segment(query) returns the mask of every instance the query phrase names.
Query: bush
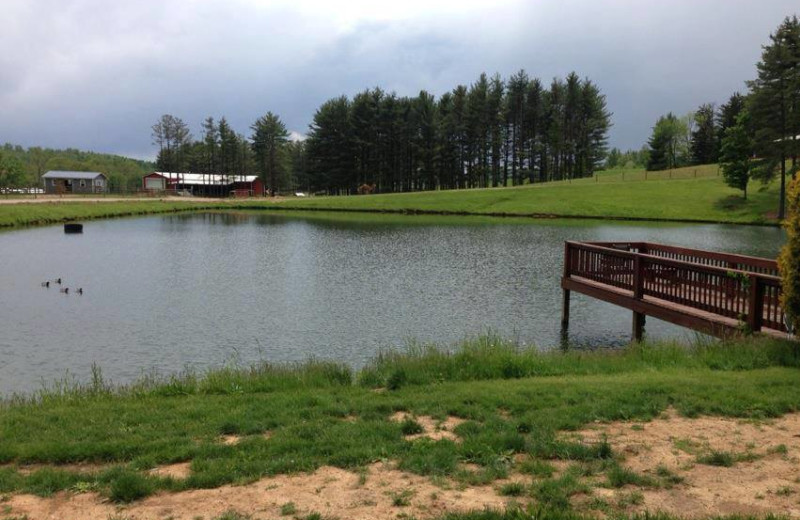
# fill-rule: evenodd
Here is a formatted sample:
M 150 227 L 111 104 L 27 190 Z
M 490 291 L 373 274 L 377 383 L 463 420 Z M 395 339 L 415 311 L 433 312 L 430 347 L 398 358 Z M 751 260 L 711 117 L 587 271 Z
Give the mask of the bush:
M 779 268 L 782 279 L 783 290 L 781 300 L 781 305 L 789 320 L 791 328 L 796 335 L 800 330 L 800 177 L 796 177 L 790 184 L 788 188 L 788 198 L 787 202 L 788 216 L 784 222 L 784 226 L 787 232 L 787 241 L 782 249 L 779 259 Z

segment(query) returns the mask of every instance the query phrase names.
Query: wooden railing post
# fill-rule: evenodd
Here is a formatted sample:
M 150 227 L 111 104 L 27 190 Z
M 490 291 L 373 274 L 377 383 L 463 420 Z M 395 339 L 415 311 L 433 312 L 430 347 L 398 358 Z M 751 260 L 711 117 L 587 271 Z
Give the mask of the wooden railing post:
M 641 254 L 636 254 L 634 258 L 633 281 L 633 297 L 637 300 L 642 300 L 644 289 L 644 265 Z M 639 312 L 633 311 L 632 335 L 635 342 L 642 342 L 645 324 L 645 315 Z
M 749 275 L 750 282 L 748 300 L 748 313 L 747 324 L 752 332 L 756 332 L 761 330 L 763 319 L 764 287 L 758 276 Z
M 562 289 L 562 317 L 561 321 L 562 329 L 562 336 L 568 328 L 569 322 L 570 292 L 568 289 Z M 569 242 L 565 242 L 564 257 L 564 263 L 563 276 L 565 279 L 570 277 L 571 271 L 571 248 Z

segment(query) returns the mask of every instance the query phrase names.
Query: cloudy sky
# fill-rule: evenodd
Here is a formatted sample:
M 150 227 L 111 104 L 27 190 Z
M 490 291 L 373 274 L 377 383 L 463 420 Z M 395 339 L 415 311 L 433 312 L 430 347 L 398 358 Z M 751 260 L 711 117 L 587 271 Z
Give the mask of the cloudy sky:
M 656 117 L 668 111 L 684 114 L 704 102 L 723 102 L 753 76 L 762 46 L 784 17 L 800 11 L 797 0 L 672 0 L 668 1 L 476 0 L 353 0 L 349 1 L 279 0 L 3 0 L 0 36 L 0 141 L 28 146 L 69 147 L 148 158 L 155 157 L 149 128 L 161 114 L 170 113 L 185 120 L 197 136 L 204 116 L 225 116 L 236 130 L 248 136 L 250 123 L 269 110 L 279 114 L 291 131 L 305 133 L 317 107 L 327 99 L 377 86 L 400 95 L 416 95 L 422 88 L 438 96 L 458 85 L 472 83 L 482 71 L 507 77 L 521 68 L 547 82 L 573 70 L 599 84 L 614 115 L 610 144 L 623 148 L 639 148 L 646 140 Z

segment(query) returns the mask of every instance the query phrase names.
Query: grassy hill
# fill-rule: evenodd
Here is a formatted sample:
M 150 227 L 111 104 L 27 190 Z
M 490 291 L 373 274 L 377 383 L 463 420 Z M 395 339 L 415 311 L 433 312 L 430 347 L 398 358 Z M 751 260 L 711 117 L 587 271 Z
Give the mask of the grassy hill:
M 663 172 L 646 172 L 642 170 L 623 170 L 598 173 L 597 177 L 566 182 L 527 185 L 518 187 L 384 194 L 367 196 L 294 198 L 285 201 L 282 206 L 287 208 L 365 211 L 455 213 L 511 215 L 542 215 L 582 217 L 681 220 L 751 223 L 765 223 L 773 221 L 778 201 L 777 181 L 766 187 L 754 182 L 750 186 L 747 201 L 743 200 L 739 191 L 727 187 L 718 173 L 717 165 L 704 165 Z

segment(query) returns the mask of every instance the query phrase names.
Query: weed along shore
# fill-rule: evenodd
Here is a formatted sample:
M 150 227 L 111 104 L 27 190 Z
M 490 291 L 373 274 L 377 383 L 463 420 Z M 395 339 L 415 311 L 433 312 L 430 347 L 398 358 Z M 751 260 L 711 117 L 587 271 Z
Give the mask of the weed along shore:
M 794 435 L 800 426 L 800 347 L 797 343 L 757 337 L 694 344 L 638 343 L 618 351 L 539 351 L 486 335 L 446 349 L 423 345 L 403 351 L 384 351 L 357 372 L 340 363 L 315 360 L 285 365 L 262 364 L 146 379 L 122 387 L 107 383 L 98 370 L 89 384 L 56 384 L 35 393 L 6 398 L 0 410 L 0 518 L 192 518 L 219 519 L 270 518 L 386 518 L 510 519 L 535 518 L 628 517 L 657 510 L 666 518 L 772 514 L 798 516 L 800 440 Z

